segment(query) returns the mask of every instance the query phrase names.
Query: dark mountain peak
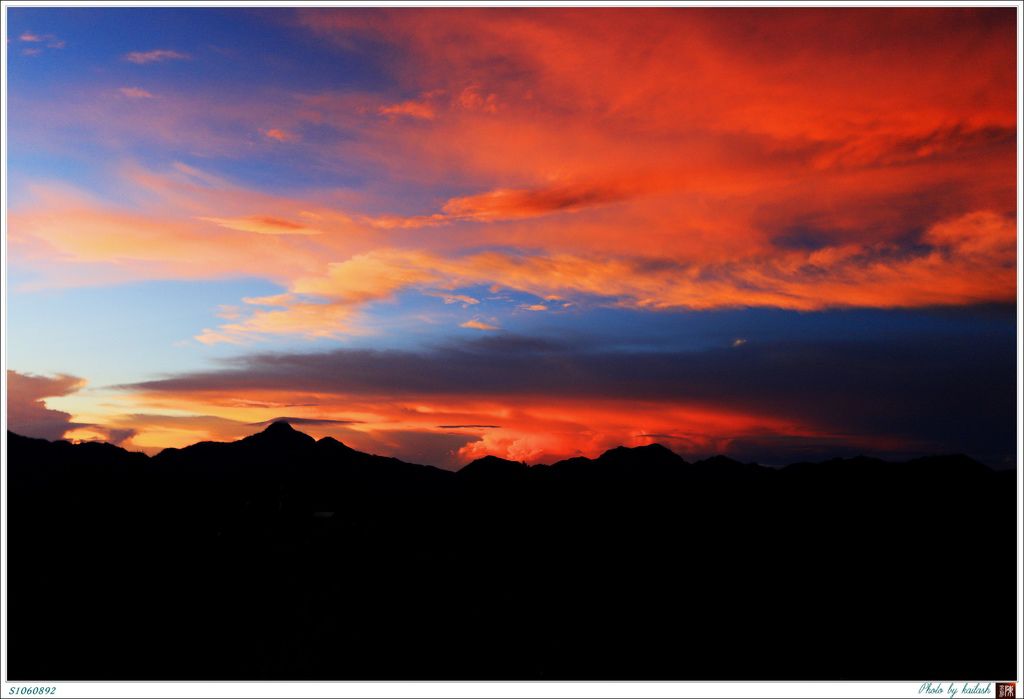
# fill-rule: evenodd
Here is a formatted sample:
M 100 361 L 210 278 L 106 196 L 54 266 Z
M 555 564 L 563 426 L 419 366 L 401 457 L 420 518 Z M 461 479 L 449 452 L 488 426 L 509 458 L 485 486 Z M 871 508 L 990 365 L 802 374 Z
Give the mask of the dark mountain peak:
M 721 454 L 717 454 L 708 458 L 695 462 L 695 465 L 699 464 L 709 466 L 737 466 L 742 465 L 741 462 Z
M 335 450 L 356 451 L 347 445 L 333 437 L 329 436 L 326 436 L 317 441 L 317 445 L 322 448 Z
M 657 477 L 657 474 L 666 475 L 676 475 L 680 467 L 688 464 L 681 457 L 663 445 L 655 443 L 636 447 L 619 446 L 608 450 L 593 460 L 582 456 L 569 458 L 555 463 L 547 470 L 561 478 L 574 478 L 612 480 L 620 478 L 629 480 L 640 478 Z
M 673 451 L 658 443 L 632 447 L 621 446 L 606 450 L 596 461 L 609 462 L 641 462 L 649 464 L 654 463 L 664 464 L 669 463 L 684 463 L 683 459 Z
M 600 455 L 598 459 L 620 458 L 632 454 L 632 448 L 623 446 L 621 445 L 607 450 Z
M 801 472 L 822 473 L 849 470 L 853 469 L 864 473 L 869 469 L 873 471 L 879 467 L 892 467 L 892 463 L 878 459 L 861 455 L 850 457 L 834 457 L 818 462 L 812 462 L 808 461 L 792 463 L 784 467 L 782 471 L 791 472 Z
M 594 463 L 590 458 L 583 456 L 576 456 L 561 460 L 554 463 L 546 468 L 556 470 L 570 468 L 584 468 Z
M 754 479 L 758 481 L 776 474 L 774 470 L 755 463 L 744 463 L 720 454 L 693 463 L 692 471 L 696 475 L 716 479 L 739 480 Z
M 145 453 L 131 451 L 105 442 L 83 442 L 75 443 L 65 440 L 50 441 L 42 439 L 27 437 L 7 431 L 8 470 L 9 484 L 17 488 L 25 488 L 27 493 L 35 488 L 56 487 L 61 483 L 70 484 L 73 489 L 81 487 L 91 479 L 114 479 L 122 484 L 133 483 L 142 475 L 149 459 Z
M 297 433 L 297 431 L 286 421 L 281 420 L 273 422 L 263 430 L 263 434 L 272 435 Z
M 493 455 L 489 455 L 470 462 L 457 472 L 459 477 L 466 478 L 492 480 L 505 480 L 511 478 L 519 478 L 525 475 L 529 468 L 524 462 L 518 462 L 505 459 Z
M 525 463 L 506 459 L 493 455 L 486 455 L 475 460 L 467 464 L 465 468 L 472 466 L 478 467 L 483 466 L 492 467 L 496 465 L 501 465 L 512 466 L 518 468 L 527 468 Z
M 63 440 L 51 441 L 41 438 L 25 436 L 8 430 L 7 433 L 8 445 L 30 445 L 39 446 L 43 445 L 56 444 Z
M 904 467 L 921 479 L 956 479 L 984 477 L 993 472 L 991 468 L 963 454 L 953 454 L 949 455 L 935 455 L 909 460 Z
M 261 446 L 276 448 L 291 448 L 307 446 L 315 443 L 314 438 L 296 430 L 287 421 L 277 421 L 272 423 L 262 431 L 240 440 L 241 444 L 257 444 Z
M 933 455 L 916 458 L 906 463 L 925 467 L 934 466 L 957 467 L 977 471 L 987 471 L 991 470 L 988 466 L 964 454 L 950 454 L 946 455 Z

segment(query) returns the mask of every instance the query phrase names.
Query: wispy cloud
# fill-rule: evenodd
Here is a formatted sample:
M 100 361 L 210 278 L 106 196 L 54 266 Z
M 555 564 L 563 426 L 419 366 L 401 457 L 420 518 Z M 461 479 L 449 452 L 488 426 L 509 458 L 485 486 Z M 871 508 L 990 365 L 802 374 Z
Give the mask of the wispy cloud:
M 245 297 L 242 299 L 244 303 L 252 305 L 268 306 L 285 307 L 294 302 L 295 298 L 292 294 L 279 294 L 259 297 Z
M 296 280 L 289 291 L 303 296 L 303 301 L 271 313 L 274 327 L 317 337 L 323 332 L 314 324 L 326 318 L 350 318 L 357 307 L 390 297 L 403 289 L 418 288 L 433 296 L 440 285 L 454 301 L 457 289 L 490 284 L 544 298 L 591 297 L 606 305 L 650 311 L 680 309 L 703 310 L 724 308 L 767 307 L 806 311 L 848 307 L 894 308 L 1012 301 L 1014 290 L 1015 220 L 992 212 L 976 212 L 934 225 L 922 236 L 920 248 L 910 252 L 885 244 L 840 245 L 811 250 L 776 250 L 769 253 L 742 254 L 717 263 L 630 256 L 602 257 L 565 254 L 522 254 L 487 252 L 459 257 L 439 255 L 420 250 L 378 249 L 329 266 L 326 274 Z M 461 327 L 496 330 L 494 323 L 473 319 Z M 542 303 L 519 307 L 531 311 L 548 310 Z M 319 298 L 324 305 L 308 306 L 308 297 Z M 248 326 L 235 324 L 232 332 L 244 333 Z M 267 331 L 258 313 L 253 320 Z
M 461 323 L 460 327 L 464 328 L 488 331 L 492 331 L 500 329 L 498 326 L 487 322 L 476 319 L 474 319 Z
M 283 199 L 233 187 L 220 178 L 180 163 L 170 173 L 157 173 L 136 168 L 128 168 L 118 180 L 126 191 L 149 198 L 154 209 L 133 210 L 102 203 L 74 188 L 38 183 L 31 188 L 32 197 L 17 210 L 8 213 L 10 248 L 22 263 L 40 272 L 39 283 L 50 287 L 112 282 L 114 274 L 121 281 L 145 279 L 191 279 L 248 274 L 279 279 L 283 283 L 323 268 L 318 254 L 299 243 L 309 235 L 280 235 L 301 230 L 290 227 L 308 219 L 300 215 L 295 221 L 279 216 L 210 216 L 208 212 L 257 210 L 318 211 L 323 215 L 315 230 L 344 230 L 344 221 L 307 202 Z M 60 251 L 63 263 L 53 267 L 53 252 Z M 259 228 L 270 234 L 255 234 L 245 228 Z M 204 221 L 202 217 L 224 219 L 220 222 Z M 110 268 L 111 261 L 117 261 L 117 270 Z
M 438 425 L 438 429 L 500 429 L 502 425 L 474 424 L 468 424 L 464 425 Z
M 381 216 L 370 219 L 370 224 L 380 228 L 415 228 L 433 226 L 460 221 L 479 222 L 491 222 L 533 218 L 561 212 L 572 212 L 591 207 L 620 202 L 634 195 L 634 187 L 622 183 L 600 185 L 578 184 L 561 184 L 529 189 L 498 189 L 474 195 L 451 198 L 442 207 L 441 213 L 405 217 Z
M 461 294 L 437 291 L 424 291 L 425 295 L 441 298 L 445 304 L 462 304 L 464 308 L 472 305 L 476 305 L 480 303 L 479 299 L 465 294 Z
M 289 142 L 297 140 L 297 135 L 279 128 L 271 128 L 263 131 L 263 133 L 267 138 L 280 142 Z
M 47 48 L 58 49 L 65 48 L 66 42 L 52 34 L 39 34 L 29 31 L 25 31 L 18 37 L 20 41 L 31 43 L 40 43 L 45 44 Z
M 67 45 L 65 41 L 52 34 L 41 34 L 29 31 L 26 31 L 18 36 L 18 41 L 26 43 L 33 44 L 33 46 L 21 49 L 21 54 L 25 56 L 37 56 L 44 53 L 44 47 L 47 49 L 62 49 Z
M 146 90 L 138 87 L 122 87 L 117 90 L 124 96 L 131 99 L 153 99 L 157 96 Z
M 178 51 L 165 49 L 153 49 L 155 50 L 129 52 L 123 56 L 124 60 L 137 64 L 144 64 L 174 60 L 185 60 L 190 58 L 190 55 Z
M 436 113 L 433 107 L 429 103 L 422 101 L 409 100 L 404 102 L 387 105 L 383 105 L 379 108 L 378 113 L 383 116 L 394 117 L 402 116 L 425 120 L 432 120 L 436 118 Z
M 305 224 L 273 216 L 247 216 L 232 218 L 208 217 L 198 217 L 202 220 L 227 228 L 240 231 L 269 235 L 313 235 L 322 234 L 321 230 L 310 227 Z

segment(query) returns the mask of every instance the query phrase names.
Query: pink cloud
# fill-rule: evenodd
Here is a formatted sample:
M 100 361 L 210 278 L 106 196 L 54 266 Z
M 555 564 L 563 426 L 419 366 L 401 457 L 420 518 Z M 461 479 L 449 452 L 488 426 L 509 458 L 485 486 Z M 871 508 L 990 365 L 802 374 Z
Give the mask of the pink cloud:
M 82 425 L 71 422 L 71 414 L 47 407 L 45 399 L 69 395 L 78 391 L 87 383 L 83 379 L 65 374 L 50 376 L 23 374 L 13 370 L 7 370 L 7 419 L 9 429 L 23 435 L 54 440 L 63 438 L 66 432 Z
M 19 37 L 19 41 L 33 43 L 45 43 L 47 48 L 60 49 L 65 47 L 66 42 L 52 34 L 38 34 L 31 32 L 23 32 Z
M 120 87 L 119 92 L 124 96 L 133 99 L 151 99 L 155 98 L 155 95 L 144 89 L 136 87 Z
M 188 54 L 166 49 L 154 49 L 156 50 L 129 52 L 123 56 L 124 60 L 137 64 L 146 64 L 156 62 L 161 62 L 171 60 L 185 60 L 191 58 Z

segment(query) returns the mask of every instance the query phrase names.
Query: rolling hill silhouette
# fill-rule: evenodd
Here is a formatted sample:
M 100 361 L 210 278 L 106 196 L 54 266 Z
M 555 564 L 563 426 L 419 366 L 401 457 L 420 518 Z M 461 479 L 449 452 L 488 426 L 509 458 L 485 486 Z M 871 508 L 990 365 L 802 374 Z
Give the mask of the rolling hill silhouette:
M 22 680 L 509 679 L 844 679 L 1013 678 L 1016 668 L 1014 571 L 994 564 L 1015 559 L 1015 472 L 995 472 L 965 456 L 936 456 L 896 464 L 863 457 L 770 468 L 718 456 L 692 463 L 657 444 L 534 466 L 487 456 L 454 472 L 359 452 L 330 437 L 316 440 L 280 421 L 233 443 L 203 442 L 150 457 L 105 444 L 50 442 L 8 433 L 9 675 Z M 971 631 L 950 634 L 951 622 Z

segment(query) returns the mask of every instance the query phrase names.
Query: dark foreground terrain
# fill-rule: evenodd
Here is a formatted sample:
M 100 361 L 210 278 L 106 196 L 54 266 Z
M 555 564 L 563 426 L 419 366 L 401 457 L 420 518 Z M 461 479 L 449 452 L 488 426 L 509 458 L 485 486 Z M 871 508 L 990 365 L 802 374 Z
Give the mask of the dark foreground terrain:
M 1015 472 L 994 472 L 960 455 L 891 463 L 862 458 L 768 469 L 718 457 L 691 465 L 657 444 L 534 468 L 488 457 L 454 473 L 356 452 L 330 438 L 318 441 L 277 422 L 264 432 L 231 444 L 203 443 L 150 458 L 107 445 L 54 443 L 8 434 L 9 680 L 331 679 L 890 679 L 1006 679 L 1015 676 Z

